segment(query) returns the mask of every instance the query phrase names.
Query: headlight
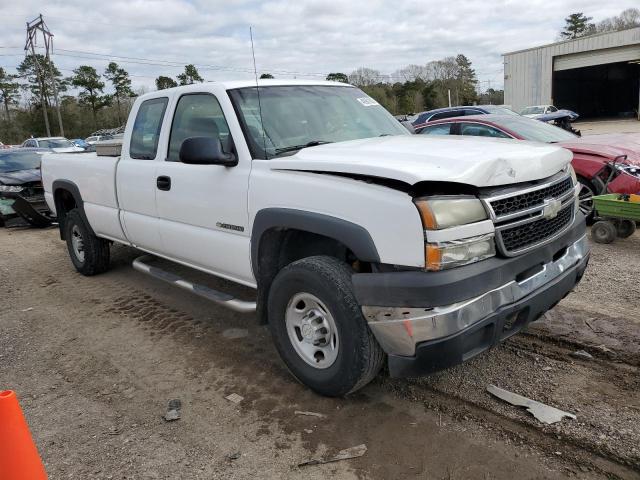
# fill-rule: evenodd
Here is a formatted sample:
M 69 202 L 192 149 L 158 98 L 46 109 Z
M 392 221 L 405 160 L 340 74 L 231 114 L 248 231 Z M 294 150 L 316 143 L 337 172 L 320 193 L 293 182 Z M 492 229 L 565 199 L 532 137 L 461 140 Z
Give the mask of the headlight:
M 435 244 L 431 243 L 426 243 L 426 266 L 428 270 L 435 271 L 469 264 L 495 256 L 495 249 L 494 234 L 488 234 L 470 238 L 439 243 Z
M 569 164 L 567 169 L 569 172 L 571 176 L 573 185 L 577 185 L 578 182 L 576 174 L 571 164 Z
M 441 196 L 443 197 L 421 198 L 416 199 L 415 203 L 420 213 L 424 229 L 427 230 L 437 230 L 476 222 L 488 219 L 487 213 L 482 203 L 479 199 L 474 197 L 450 196 L 451 197 Z
M 441 196 L 418 198 L 415 202 L 421 217 L 426 239 L 425 250 L 425 265 L 428 270 L 440 270 L 470 264 L 496 255 L 493 229 L 493 224 L 488 221 L 488 215 L 482 203 L 478 198 L 470 196 Z M 479 222 L 484 222 L 475 228 L 464 227 Z M 433 242 L 436 230 L 441 241 Z M 433 232 L 430 239 L 429 232 Z
M 0 185 L 0 192 L 4 192 L 17 193 L 21 192 L 23 189 L 23 187 L 18 186 Z

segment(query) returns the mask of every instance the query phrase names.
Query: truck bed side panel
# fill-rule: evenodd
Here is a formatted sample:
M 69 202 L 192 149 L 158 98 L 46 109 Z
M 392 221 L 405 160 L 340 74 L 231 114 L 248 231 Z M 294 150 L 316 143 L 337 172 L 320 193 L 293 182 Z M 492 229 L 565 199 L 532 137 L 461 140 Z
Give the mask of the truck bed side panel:
M 76 185 L 81 194 L 85 212 L 91 226 L 97 235 L 128 243 L 118 218 L 118 205 L 115 186 L 115 176 L 118 158 L 98 156 L 94 153 L 64 154 L 58 154 L 53 153 L 43 155 L 42 168 L 42 175 L 46 198 L 49 205 L 53 207 L 53 182 L 57 180 L 66 180 Z

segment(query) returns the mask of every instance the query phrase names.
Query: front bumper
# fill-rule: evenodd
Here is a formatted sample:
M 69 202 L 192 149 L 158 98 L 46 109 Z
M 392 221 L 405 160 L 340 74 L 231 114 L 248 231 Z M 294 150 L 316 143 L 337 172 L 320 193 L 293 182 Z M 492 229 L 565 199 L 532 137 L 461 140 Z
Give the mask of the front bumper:
M 363 306 L 363 313 L 373 333 L 389 357 L 389 367 L 392 376 L 412 376 L 430 373 L 455 365 L 469 359 L 519 331 L 530 322 L 536 319 L 566 296 L 581 279 L 589 259 L 589 247 L 585 234 L 565 247 L 561 248 L 551 260 L 527 272 L 527 277 L 514 279 L 470 299 L 443 306 L 406 308 L 398 307 Z
M 0 196 L 0 220 L 6 222 L 14 218 L 19 218 L 34 226 L 42 228 L 49 226 L 52 221 L 50 215 L 50 211 L 44 199 L 44 196 L 30 197 L 25 197 L 19 193 L 9 192 L 3 192 Z

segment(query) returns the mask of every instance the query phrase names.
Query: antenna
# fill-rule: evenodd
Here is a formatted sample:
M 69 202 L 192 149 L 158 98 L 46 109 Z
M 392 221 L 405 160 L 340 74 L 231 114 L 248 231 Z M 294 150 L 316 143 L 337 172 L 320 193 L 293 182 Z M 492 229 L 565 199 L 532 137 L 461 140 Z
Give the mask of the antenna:
M 258 101 L 260 121 L 262 133 L 263 141 L 263 149 L 266 160 L 268 156 L 266 148 L 266 140 L 265 136 L 266 134 L 262 115 L 261 102 L 260 91 L 258 81 L 257 70 L 256 65 L 254 45 L 252 32 L 252 28 L 250 25 L 250 33 L 251 45 L 253 61 L 254 73 L 256 85 L 256 89 Z

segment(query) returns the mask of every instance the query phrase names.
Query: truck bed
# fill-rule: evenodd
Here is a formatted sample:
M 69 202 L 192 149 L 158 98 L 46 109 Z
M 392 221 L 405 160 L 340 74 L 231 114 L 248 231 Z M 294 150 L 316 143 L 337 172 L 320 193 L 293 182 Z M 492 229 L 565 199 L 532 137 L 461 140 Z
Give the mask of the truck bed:
M 99 156 L 94 152 L 89 153 L 65 154 L 48 153 L 43 156 L 42 167 L 42 179 L 47 203 L 55 214 L 54 189 L 54 180 L 57 186 L 61 183 L 72 184 L 81 192 L 85 213 L 95 233 L 112 239 L 127 242 L 125 235 L 118 217 L 118 206 L 115 182 L 117 165 L 120 157 L 104 156 Z

